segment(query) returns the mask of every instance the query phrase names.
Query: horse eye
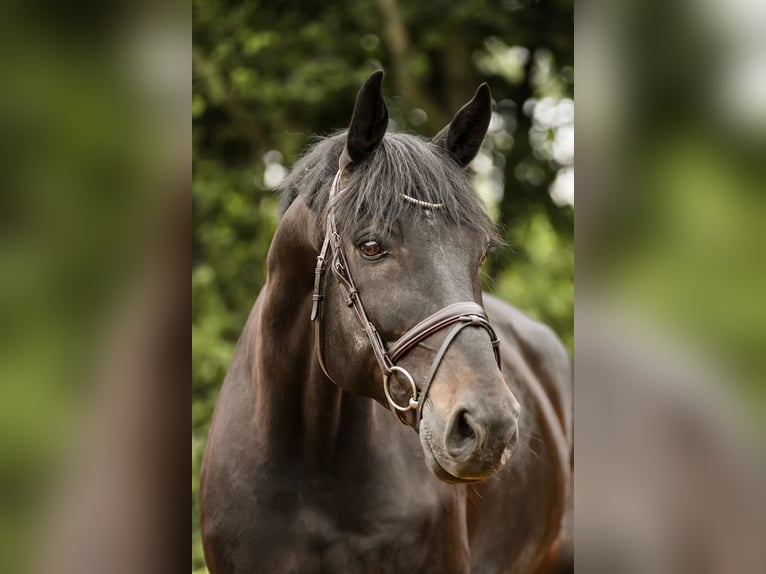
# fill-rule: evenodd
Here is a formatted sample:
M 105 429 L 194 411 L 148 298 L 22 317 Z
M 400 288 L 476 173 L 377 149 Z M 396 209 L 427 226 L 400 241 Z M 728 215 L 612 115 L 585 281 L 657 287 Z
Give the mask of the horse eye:
M 384 254 L 383 248 L 381 244 L 373 240 L 372 240 L 361 243 L 359 246 L 364 256 L 370 258 L 374 258 Z

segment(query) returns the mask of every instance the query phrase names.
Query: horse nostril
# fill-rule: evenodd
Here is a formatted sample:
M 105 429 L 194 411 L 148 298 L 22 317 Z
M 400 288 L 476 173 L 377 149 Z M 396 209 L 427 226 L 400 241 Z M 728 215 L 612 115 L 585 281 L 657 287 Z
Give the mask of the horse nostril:
M 478 441 L 476 428 L 472 421 L 472 417 L 466 409 L 461 409 L 451 417 L 451 422 L 446 430 L 445 442 L 445 446 L 450 455 L 456 459 L 465 460 L 469 458 L 476 450 Z
M 467 441 L 475 441 L 475 433 L 472 427 L 468 421 L 466 415 L 466 411 L 462 411 L 458 417 L 457 424 L 457 431 L 462 440 Z

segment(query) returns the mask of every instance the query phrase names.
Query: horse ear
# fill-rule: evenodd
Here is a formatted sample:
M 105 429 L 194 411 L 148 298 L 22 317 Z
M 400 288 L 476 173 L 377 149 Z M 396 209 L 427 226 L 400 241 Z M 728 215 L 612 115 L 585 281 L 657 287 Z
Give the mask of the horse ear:
M 460 166 L 465 167 L 472 161 L 478 152 L 486 135 L 491 117 L 491 106 L 492 102 L 490 90 L 487 84 L 483 83 L 479 87 L 471 100 L 458 111 L 450 123 L 446 126 L 432 139 L 433 143 L 443 148 L 457 161 Z
M 385 133 L 388 123 L 388 111 L 382 93 L 381 87 L 383 72 L 379 70 L 372 74 L 363 85 L 358 92 L 355 105 L 348 132 L 346 146 L 346 152 L 352 162 L 361 161 L 379 145 Z

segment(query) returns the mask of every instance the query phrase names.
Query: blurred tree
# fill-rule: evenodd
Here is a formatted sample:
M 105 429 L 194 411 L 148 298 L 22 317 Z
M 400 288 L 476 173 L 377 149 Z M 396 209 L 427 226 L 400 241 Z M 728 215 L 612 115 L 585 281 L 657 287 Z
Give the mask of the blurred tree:
M 192 329 L 193 371 L 192 440 L 193 570 L 204 571 L 198 528 L 197 487 L 200 460 L 215 399 L 239 333 L 265 277 L 265 256 L 279 218 L 273 189 L 312 139 L 310 134 L 324 135 L 347 125 L 357 89 L 375 67 L 387 71 L 385 85 L 394 129 L 433 136 L 485 80 L 489 83 L 496 105 L 488 139 L 473 166 L 476 186 L 511 247 L 491 253 L 484 286 L 554 327 L 571 349 L 573 332 L 573 8 L 571 0 L 480 0 L 416 2 L 393 0 L 346 0 L 336 3 L 193 0 L 193 220 Z

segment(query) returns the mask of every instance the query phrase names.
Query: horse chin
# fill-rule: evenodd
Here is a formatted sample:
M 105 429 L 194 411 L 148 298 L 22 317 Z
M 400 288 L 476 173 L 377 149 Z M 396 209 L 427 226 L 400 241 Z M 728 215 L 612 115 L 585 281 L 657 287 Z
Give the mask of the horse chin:
M 439 462 L 434 454 L 433 449 L 430 443 L 430 433 L 423 426 L 422 421 L 419 436 L 422 448 L 425 458 L 426 465 L 433 475 L 443 482 L 451 484 L 468 484 L 480 482 L 485 478 L 463 478 L 455 476 L 448 472 Z

